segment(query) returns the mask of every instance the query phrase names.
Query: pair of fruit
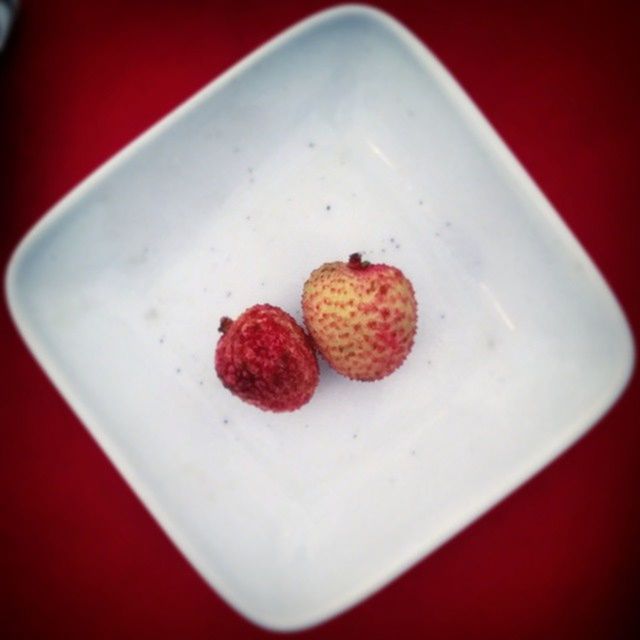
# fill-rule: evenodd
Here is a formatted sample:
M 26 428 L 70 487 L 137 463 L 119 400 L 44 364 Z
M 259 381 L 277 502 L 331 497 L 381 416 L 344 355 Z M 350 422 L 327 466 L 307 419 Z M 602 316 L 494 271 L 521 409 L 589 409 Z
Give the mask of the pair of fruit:
M 225 317 L 220 324 L 221 337 L 216 348 L 215 361 L 216 372 L 225 387 L 245 401 L 264 410 L 277 411 L 294 411 L 310 400 L 319 382 L 319 371 L 314 346 L 337 372 L 355 380 L 369 381 L 381 379 L 397 369 L 411 350 L 416 329 L 417 306 L 412 285 L 399 269 L 385 264 L 371 264 L 362 260 L 360 254 L 353 254 L 346 263 L 338 262 L 326 263 L 312 273 L 304 286 L 302 300 L 304 320 L 308 334 L 282 309 L 264 303 L 251 307 L 233 321 Z

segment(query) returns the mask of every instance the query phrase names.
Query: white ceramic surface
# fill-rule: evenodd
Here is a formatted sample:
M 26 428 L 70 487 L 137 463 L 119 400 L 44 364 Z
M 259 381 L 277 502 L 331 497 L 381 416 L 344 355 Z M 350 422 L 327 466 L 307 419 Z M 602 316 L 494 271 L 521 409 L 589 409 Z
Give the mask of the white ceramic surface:
M 56 206 L 29 234 L 12 257 L 7 280 L 10 308 L 21 333 L 49 376 L 154 516 L 206 580 L 236 609 L 268 629 L 296 629 L 324 620 L 365 597 L 445 541 L 559 454 L 603 414 L 624 388 L 633 364 L 633 342 L 621 310 L 598 272 L 546 200 L 446 71 L 412 35 L 384 13 L 349 5 L 320 14 L 286 32 L 225 74 L 115 157 Z M 321 384 L 312 402 L 295 414 L 266 414 L 232 397 L 217 380 L 211 365 L 219 318 L 267 300 L 300 317 L 301 286 L 310 271 L 324 261 L 345 258 L 358 249 L 370 261 L 389 261 L 413 280 L 421 312 L 415 348 L 403 367 L 381 383 L 353 383 L 323 367 Z

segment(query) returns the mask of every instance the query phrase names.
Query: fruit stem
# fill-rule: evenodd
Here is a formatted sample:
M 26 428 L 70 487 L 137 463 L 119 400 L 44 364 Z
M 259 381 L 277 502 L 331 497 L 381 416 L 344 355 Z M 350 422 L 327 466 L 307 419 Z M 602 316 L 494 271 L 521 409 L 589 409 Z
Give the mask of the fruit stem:
M 225 333 L 227 332 L 233 322 L 230 318 L 225 316 L 221 318 L 219 326 L 218 331 L 224 334 Z
M 367 261 L 362 261 L 361 253 L 354 253 L 349 256 L 348 265 L 351 269 L 358 270 L 362 270 L 368 267 L 371 264 Z

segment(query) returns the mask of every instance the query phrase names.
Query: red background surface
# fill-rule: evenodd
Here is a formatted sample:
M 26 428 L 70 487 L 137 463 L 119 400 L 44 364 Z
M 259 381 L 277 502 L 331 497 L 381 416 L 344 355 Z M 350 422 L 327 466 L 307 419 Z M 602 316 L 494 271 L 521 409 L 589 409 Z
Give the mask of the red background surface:
M 0 314 L 0 635 L 4 638 L 261 638 L 270 636 L 239 617 L 205 585 L 163 534 L 43 375 L 21 343 L 3 305 Z M 640 579 L 640 436 L 634 420 L 639 387 L 635 379 L 619 403 L 580 443 L 470 528 L 365 603 L 299 638 L 397 637 L 402 638 L 616 638 L 633 636 Z M 638 286 L 639 127 L 637 113 L 640 82 L 638 44 L 640 13 L 632 2 L 492 2 L 445 1 L 381 3 L 428 44 L 463 85 L 531 173 L 598 264 L 622 302 L 634 328 L 639 327 Z M 316 1 L 291 2 L 175 0 L 24 0 L 22 14 L 0 64 L 0 247 L 3 265 L 19 238 L 54 202 L 107 158 L 184 99 L 264 41 L 327 3 Z

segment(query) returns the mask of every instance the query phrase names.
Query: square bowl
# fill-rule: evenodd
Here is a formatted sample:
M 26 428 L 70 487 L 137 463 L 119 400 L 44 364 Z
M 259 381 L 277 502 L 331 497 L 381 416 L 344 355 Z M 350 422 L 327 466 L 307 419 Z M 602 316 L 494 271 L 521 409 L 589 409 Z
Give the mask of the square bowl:
M 362 6 L 345 6 L 318 14 L 277 37 L 212 83 L 104 165 L 50 211 L 18 246 L 7 271 L 7 293 L 12 317 L 37 360 L 148 509 L 205 580 L 238 611 L 265 628 L 292 631 L 323 621 L 372 593 L 455 534 L 558 455 L 598 420 L 623 390 L 633 367 L 633 342 L 626 320 L 605 281 L 545 198 L 448 73 L 414 36 L 386 14 Z M 406 363 L 390 377 L 374 384 L 349 382 L 322 365 L 321 384 L 310 404 L 291 414 L 265 414 L 230 395 L 216 379 L 212 363 L 219 319 L 262 301 L 279 305 L 299 319 L 301 286 L 311 270 L 324 262 L 345 258 L 354 251 L 401 268 L 414 284 L 420 311 L 416 344 Z

